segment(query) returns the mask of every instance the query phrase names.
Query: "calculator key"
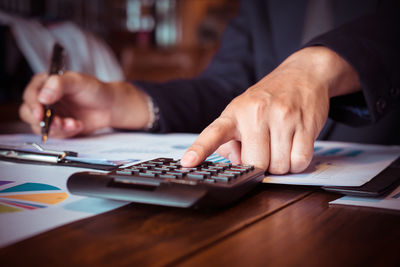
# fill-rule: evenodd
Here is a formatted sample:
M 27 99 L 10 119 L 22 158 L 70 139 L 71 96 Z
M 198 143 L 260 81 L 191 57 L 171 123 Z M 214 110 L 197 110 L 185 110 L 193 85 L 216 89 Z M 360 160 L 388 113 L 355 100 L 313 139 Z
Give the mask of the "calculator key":
M 170 171 L 171 172 L 166 172 L 166 174 L 170 175 L 174 175 L 181 178 L 185 175 L 184 174 L 180 172 Z
M 237 176 L 238 176 L 242 173 L 239 171 L 234 171 L 230 169 L 228 169 L 224 171 L 224 173 L 233 174 Z
M 155 167 L 154 170 L 168 172 L 166 171 L 170 171 L 170 169 L 169 168 L 161 167 Z
M 116 174 L 123 175 L 132 175 L 132 171 L 128 170 L 116 170 Z
M 154 164 L 148 163 L 144 163 L 140 165 L 142 166 L 152 168 L 156 167 L 158 165 Z
M 140 172 L 138 175 L 142 177 L 149 177 L 153 178 L 157 176 L 155 173 L 144 172 Z
M 147 170 L 150 168 L 146 166 L 136 166 L 137 169 L 142 170 Z
M 193 168 L 186 167 L 182 167 L 181 170 L 192 171 L 196 171 L 199 169 L 196 167 L 191 167 Z
M 230 170 L 237 171 L 242 172 L 240 173 L 244 173 L 248 172 L 248 170 L 244 168 L 243 168 L 234 167 L 230 168 Z
M 219 166 L 210 166 L 207 168 L 212 169 L 214 169 L 218 171 L 222 171 L 227 167 Z
M 203 181 L 207 183 L 215 183 L 216 181 L 216 180 L 208 178 L 203 180 Z
M 244 168 L 248 170 L 249 171 L 254 169 L 254 166 L 250 165 L 237 165 L 240 166 L 242 168 Z
M 201 171 L 203 171 L 207 172 L 211 174 L 217 174 L 219 171 L 220 170 L 207 168 L 202 168 Z
M 218 176 L 222 176 L 232 178 L 232 179 L 236 177 L 238 175 L 231 173 L 227 173 L 223 172 L 225 173 L 219 173 Z
M 158 177 L 162 178 L 175 179 L 179 177 L 177 175 L 167 174 L 162 174 Z
M 232 164 L 230 163 L 215 163 L 215 166 L 219 166 L 227 168 L 232 166 Z
M 201 173 L 197 173 L 193 172 L 194 173 L 189 173 L 187 174 L 187 178 L 194 179 L 202 179 L 206 178 L 206 175 Z
M 149 173 L 160 174 L 158 175 L 165 173 L 164 171 L 152 170 L 148 170 L 147 173 Z
M 174 161 L 174 159 L 170 158 L 159 158 L 152 160 L 155 161 L 159 161 L 164 163 Z

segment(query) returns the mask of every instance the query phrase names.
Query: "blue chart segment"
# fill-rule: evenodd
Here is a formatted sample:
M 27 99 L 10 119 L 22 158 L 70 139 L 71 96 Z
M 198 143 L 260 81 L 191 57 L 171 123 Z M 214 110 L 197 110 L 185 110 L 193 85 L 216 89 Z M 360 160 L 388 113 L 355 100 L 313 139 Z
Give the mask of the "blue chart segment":
M 329 149 L 325 151 L 320 152 L 320 155 L 323 156 L 331 156 L 336 155 L 340 152 L 344 150 L 341 148 L 331 148 L 333 149 Z
M 215 153 L 211 155 L 206 159 L 206 161 L 210 161 L 214 163 L 220 162 L 225 163 L 229 163 L 231 162 L 227 159 L 222 157 Z
M 340 147 L 326 148 L 325 150 L 324 148 L 320 146 L 316 146 L 315 148 L 314 146 L 314 154 L 315 156 L 332 157 L 342 157 L 340 158 L 347 157 L 356 157 L 363 153 L 364 153 L 364 151 L 359 149 L 351 149 Z
M 61 190 L 58 188 L 50 185 L 38 183 L 25 183 L 20 185 L 19 185 L 5 189 L 0 191 L 0 193 L 13 192 L 36 191 L 55 190 Z

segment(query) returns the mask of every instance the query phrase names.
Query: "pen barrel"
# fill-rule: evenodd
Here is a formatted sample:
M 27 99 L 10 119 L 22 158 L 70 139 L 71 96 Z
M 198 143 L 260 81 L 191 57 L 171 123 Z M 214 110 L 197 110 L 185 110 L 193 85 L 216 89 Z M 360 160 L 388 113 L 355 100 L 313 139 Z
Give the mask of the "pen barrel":
M 47 135 L 49 131 L 49 128 L 53 119 L 54 109 L 49 106 L 45 106 L 44 109 L 44 115 L 42 120 L 40 124 L 42 132 L 42 136 L 43 134 Z
M 55 43 L 53 49 L 50 66 L 49 69 L 49 75 L 62 75 L 64 66 L 64 49 L 59 43 Z

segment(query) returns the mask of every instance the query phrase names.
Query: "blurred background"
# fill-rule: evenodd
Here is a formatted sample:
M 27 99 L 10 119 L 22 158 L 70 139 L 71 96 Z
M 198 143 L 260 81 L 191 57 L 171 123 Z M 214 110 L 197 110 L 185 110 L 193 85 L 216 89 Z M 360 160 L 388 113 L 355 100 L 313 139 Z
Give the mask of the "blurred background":
M 121 77 L 128 80 L 164 81 L 169 79 L 193 77 L 205 68 L 218 47 L 221 35 L 228 21 L 237 14 L 238 0 L 70 0 L 0 0 L 0 122 L 5 123 L 18 120 L 18 107 L 21 101 L 22 91 L 34 73 L 46 70 L 43 64 L 48 61 L 52 44 L 46 38 L 58 37 L 64 44 L 71 49 L 70 54 L 74 54 L 74 50 L 81 50 L 74 58 L 79 58 L 80 62 L 71 62 L 72 69 L 90 73 L 99 73 L 95 68 L 102 64 L 108 68 L 100 70 L 106 73 L 104 80 L 112 80 Z M 100 51 L 108 55 L 102 61 Z M 107 76 L 107 72 L 118 73 L 113 76 Z

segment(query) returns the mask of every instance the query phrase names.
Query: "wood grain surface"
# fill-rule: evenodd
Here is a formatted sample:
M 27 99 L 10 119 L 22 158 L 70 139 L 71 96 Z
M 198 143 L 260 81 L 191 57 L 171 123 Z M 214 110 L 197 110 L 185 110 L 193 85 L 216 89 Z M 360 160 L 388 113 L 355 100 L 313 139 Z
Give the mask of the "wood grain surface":
M 265 185 L 261 185 L 238 203 L 222 210 L 190 210 L 134 204 L 129 205 L 116 210 L 67 225 L 4 248 L 0 250 L 0 261 L 2 266 L 21 266 L 25 265 L 36 266 L 156 266 L 174 265 L 184 261 L 203 251 L 206 251 L 221 241 L 246 229 L 257 223 L 303 199 L 313 192 L 309 189 L 298 187 L 285 187 Z
M 203 251 L 179 263 L 183 266 L 204 266 L 211 262 L 216 266 L 400 266 L 400 213 L 374 209 L 351 207 L 328 206 L 328 202 L 338 197 L 334 195 L 317 191 L 292 205 L 275 213 L 245 229 L 225 239 L 207 250 Z

